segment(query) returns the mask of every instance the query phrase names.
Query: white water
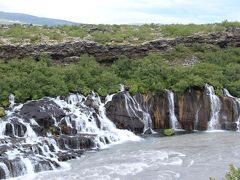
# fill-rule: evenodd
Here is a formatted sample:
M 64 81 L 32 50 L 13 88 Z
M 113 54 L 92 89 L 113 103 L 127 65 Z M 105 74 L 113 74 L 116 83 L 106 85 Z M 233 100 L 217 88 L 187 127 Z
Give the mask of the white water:
M 104 154 L 104 152 L 109 152 L 109 150 L 103 151 L 92 157 L 88 153 L 86 161 L 80 157 L 81 162 L 77 161 L 73 161 L 73 171 L 69 172 L 69 175 L 65 175 L 64 171 L 60 173 L 67 179 L 71 179 L 71 177 L 76 177 L 76 179 L 110 179 L 118 177 L 123 178 L 137 179 L 139 177 L 143 177 L 143 179 L 176 179 L 184 177 L 184 173 L 186 167 L 192 167 L 198 159 L 188 154 L 188 150 L 176 150 L 174 146 L 182 139 L 176 138 L 176 142 L 166 142 L 161 139 L 154 141 L 158 146 L 154 145 L 145 140 L 142 146 L 137 142 L 126 143 L 126 145 L 115 146 L 109 155 L 108 153 Z M 76 124 L 77 134 L 90 134 L 94 136 L 96 148 L 104 149 L 113 144 L 117 144 L 128 141 L 139 141 L 141 138 L 126 130 L 118 130 L 115 126 L 106 116 L 104 104 L 112 100 L 113 95 L 106 97 L 105 103 L 101 102 L 100 98 L 96 94 L 92 93 L 91 98 L 93 100 L 91 108 L 85 105 L 87 97 L 77 94 L 71 94 L 65 101 L 58 98 L 49 98 L 59 105 L 65 112 L 68 115 L 59 122 L 55 121 L 57 127 L 61 121 L 65 120 L 67 126 L 72 127 Z M 20 118 L 13 116 L 23 105 L 16 105 L 13 101 L 12 110 L 7 111 L 7 118 L 0 121 L 0 139 L 6 139 L 6 144 L 12 143 L 5 134 L 6 123 L 11 123 L 12 116 L 18 118 L 18 122 L 24 125 L 27 128 L 22 145 L 34 145 L 38 144 L 43 154 L 36 157 L 38 158 L 47 158 L 60 164 L 57 159 L 55 152 L 64 151 L 59 149 L 56 142 L 50 132 L 48 132 L 48 137 L 38 137 L 30 125 L 38 125 L 34 119 L 29 120 L 29 123 Z M 126 108 L 129 114 L 141 118 L 145 125 L 145 130 L 151 126 L 151 118 L 148 112 L 133 98 L 126 92 L 125 97 Z M 20 145 L 20 147 L 6 153 L 9 159 L 21 158 L 22 163 L 26 173 L 30 174 L 34 173 L 34 157 L 24 157 L 21 151 L 25 148 Z M 213 129 L 217 129 L 218 121 L 212 121 L 214 119 L 219 119 L 220 104 L 214 102 L 220 99 L 215 95 L 212 87 L 208 85 L 207 90 L 211 104 L 211 119 Z M 171 91 L 167 91 L 168 93 L 169 108 L 171 125 L 174 129 L 180 128 L 178 121 L 175 115 L 174 102 L 174 95 Z M 0 167 L 5 173 L 9 177 L 9 171 L 6 165 L 1 162 Z M 121 148 L 118 155 L 114 153 L 117 147 L 124 147 L 123 152 Z M 54 153 L 49 150 L 49 145 L 54 147 Z M 188 156 L 192 157 L 185 164 L 185 160 Z M 240 114 L 237 123 L 239 129 Z M 97 118 L 100 123 L 100 128 L 97 123 Z M 181 168 L 180 173 L 175 169 Z M 166 143 L 166 146 L 162 146 L 162 143 Z M 169 145 L 171 148 L 173 144 L 173 148 L 168 149 Z M 230 97 L 230 93 L 225 93 Z M 190 149 L 193 147 L 189 143 Z M 139 147 L 143 148 L 135 151 Z M 165 138 L 171 141 L 171 138 Z M 81 171 L 81 177 L 78 176 Z M 42 166 L 40 169 L 45 170 Z M 18 138 L 16 133 L 14 136 Z M 130 161 L 133 157 L 134 161 Z M 60 175 L 58 178 L 61 179 Z
M 174 95 L 172 91 L 168 90 L 166 90 L 168 99 L 169 106 L 170 120 L 170 127 L 173 129 L 180 129 L 180 125 L 176 117 L 175 112 L 174 97 Z
M 209 97 L 211 108 L 211 115 L 210 120 L 208 124 L 208 130 L 218 130 L 222 127 L 220 127 L 219 119 L 219 115 L 221 107 L 221 103 L 219 97 L 215 94 L 213 86 L 211 86 L 207 84 L 205 86 L 206 95 L 210 96 Z
M 59 148 L 50 131 L 48 133 L 48 137 L 37 136 L 32 127 L 33 126 L 39 126 L 35 119 L 31 119 L 27 122 L 19 116 L 16 115 L 23 105 L 24 104 L 16 105 L 14 101 L 14 96 L 9 96 L 10 104 L 10 109 L 6 112 L 7 116 L 2 120 L 0 122 L 0 140 L 4 139 L 5 143 L 0 144 L 0 146 L 15 146 L 13 150 L 8 150 L 4 155 L 7 159 L 12 160 L 19 158 L 19 163 L 14 167 L 22 169 L 19 175 L 28 174 L 34 174 L 34 166 L 38 161 L 50 159 L 50 160 L 59 164 L 65 164 L 59 162 L 55 153 L 66 151 Z M 70 94 L 66 101 L 59 98 L 48 98 L 56 103 L 63 109 L 67 116 L 65 117 L 59 122 L 53 117 L 51 118 L 55 119 L 55 125 L 58 126 L 64 119 L 68 127 L 73 127 L 73 124 L 76 124 L 77 134 L 82 134 L 93 135 L 95 143 L 95 148 L 106 149 L 109 145 L 122 143 L 126 141 L 138 141 L 142 139 L 129 131 L 117 129 L 113 123 L 106 116 L 104 104 L 96 94 L 93 92 L 90 98 L 94 107 L 89 107 L 85 105 L 87 97 L 77 94 Z M 27 129 L 23 137 L 18 137 L 18 133 L 15 133 L 14 122 L 15 121 L 19 123 Z M 12 134 L 16 141 L 12 143 L 12 137 L 5 136 L 6 128 L 6 124 L 10 124 L 12 128 Z M 0 168 L 6 173 L 6 177 L 10 177 L 9 170 L 4 162 L 0 162 Z M 26 153 L 27 157 L 22 153 L 29 151 L 25 148 L 33 146 L 31 147 L 36 154 Z M 105 102 L 111 101 L 112 95 L 107 97 Z M 39 166 L 41 170 L 45 170 L 40 162 Z M 49 149 L 50 146 L 54 148 L 54 152 Z M 38 154 L 40 148 L 42 154 Z M 50 164 L 53 169 L 54 169 L 54 165 Z M 98 126 L 97 121 L 99 122 L 100 126 Z
M 107 118 L 105 111 L 104 103 L 101 102 L 100 97 L 98 97 L 94 92 L 91 96 L 91 97 L 94 101 L 93 102 L 98 108 L 99 114 L 97 114 L 97 118 L 99 119 L 100 123 L 100 127 L 99 129 L 96 123 L 96 118 L 92 115 L 96 112 L 93 108 L 89 108 L 84 104 L 86 97 L 83 96 L 78 94 L 71 94 L 68 98 L 67 102 L 58 98 L 56 99 L 51 99 L 53 100 L 63 109 L 69 109 L 64 111 L 68 115 L 74 114 L 75 115 L 71 117 L 72 121 L 76 121 L 78 133 L 86 133 L 96 135 L 98 136 L 95 139 L 97 145 L 101 148 L 107 148 L 108 146 L 107 144 L 100 141 L 106 138 L 110 141 L 110 144 L 122 143 L 122 142 L 130 140 L 135 141 L 140 139 L 139 137 L 135 135 L 131 132 L 126 130 L 121 130 L 117 129 L 115 125 L 112 122 L 112 121 Z M 106 100 L 106 102 L 111 101 L 112 96 L 108 96 Z M 88 120 L 91 119 L 91 121 Z
M 15 96 L 12 94 L 10 94 L 9 97 L 10 108 L 14 108 L 13 107 L 15 104 Z
M 120 84 L 120 92 L 124 92 L 125 108 L 126 109 L 129 116 L 130 117 L 135 117 L 142 121 L 144 124 L 144 128 L 143 133 L 149 129 L 150 129 L 151 133 L 155 133 L 154 132 L 152 129 L 152 120 L 150 115 L 138 102 L 136 98 L 131 96 L 129 93 L 130 92 L 125 91 L 125 89 L 124 85 Z
M 10 174 L 8 168 L 4 163 L 0 162 L 0 166 L 4 171 L 6 178 L 9 178 L 10 176 Z
M 21 158 L 21 159 L 25 166 L 25 170 L 24 174 L 34 174 L 34 168 L 31 161 L 27 158 Z
M 236 122 L 235 122 L 237 126 L 238 132 L 240 132 L 240 98 L 235 97 L 231 95 L 229 91 L 227 89 L 223 89 L 223 95 L 228 97 L 233 98 L 234 102 L 235 102 L 237 107 L 238 115 Z
M 235 132 L 222 132 L 208 133 L 196 133 L 170 137 L 160 138 L 156 136 L 147 138 L 143 141 L 139 142 L 127 142 L 123 144 L 117 145 L 109 149 L 94 153 L 90 152 L 84 156 L 77 160 L 70 161 L 71 167 L 68 171 L 44 172 L 36 175 L 33 179 L 44 180 L 53 178 L 57 180 L 73 179 L 80 180 L 110 180 L 112 179 L 125 180 L 129 179 L 134 180 L 150 180 L 154 179 L 161 180 L 173 180 L 177 179 L 182 180 L 201 180 L 208 179 L 211 177 L 222 180 L 225 174 L 229 169 L 229 165 L 233 163 L 235 166 L 239 167 L 240 151 L 239 153 L 240 144 L 239 140 L 240 134 Z
M 236 121 L 238 132 L 240 132 L 240 112 L 239 114 L 240 111 L 237 112 L 239 113 L 238 116 L 237 121 Z M 238 108 L 240 109 L 240 99 L 239 98 L 235 98 Z

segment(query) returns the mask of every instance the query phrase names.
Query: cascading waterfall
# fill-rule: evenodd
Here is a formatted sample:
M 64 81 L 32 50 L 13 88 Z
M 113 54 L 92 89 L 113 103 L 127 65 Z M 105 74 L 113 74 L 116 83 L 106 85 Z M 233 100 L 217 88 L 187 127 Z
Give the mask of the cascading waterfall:
M 75 122 L 77 126 L 79 133 L 86 133 L 94 135 L 97 135 L 97 138 L 95 140 L 97 145 L 101 148 L 105 148 L 107 143 L 104 141 L 110 142 L 109 144 L 119 143 L 128 140 L 138 140 L 139 138 L 129 131 L 125 130 L 120 130 L 116 128 L 112 121 L 107 118 L 105 112 L 105 106 L 104 108 L 105 103 L 102 103 L 99 96 L 98 97 L 95 93 L 91 93 L 90 97 L 92 101 L 92 108 L 89 108 L 85 105 L 86 99 L 84 96 L 77 94 L 71 94 L 68 98 L 67 102 L 58 98 L 53 100 L 63 109 L 69 109 L 64 112 L 68 115 L 74 114 L 75 116 L 70 119 Z M 111 101 L 111 96 L 106 96 L 106 102 Z M 98 114 L 94 108 L 97 108 Z M 97 124 L 98 120 L 100 123 L 100 125 Z M 91 121 L 88 120 L 91 119 Z
M 195 116 L 194 126 L 194 130 L 197 130 L 199 123 L 199 113 L 200 109 L 201 108 L 197 109 Z
M 45 103 L 46 107 L 40 105 L 40 111 L 48 113 L 48 111 L 54 110 L 51 104 L 55 103 L 58 108 L 65 113 L 65 116 L 60 119 L 55 118 L 56 112 L 48 116 L 54 121 L 50 128 L 42 127 L 48 124 L 39 124 L 35 118 L 26 119 L 20 112 L 25 104 L 40 101 L 30 101 L 24 104 L 16 105 L 14 102 L 14 97 L 12 94 L 9 98 L 11 104 L 8 111 L 6 111 L 6 117 L 0 119 L 0 150 L 3 150 L 0 158 L 0 178 L 14 177 L 26 174 L 30 174 L 37 172 L 54 169 L 62 165 L 60 161 L 61 157 L 65 157 L 70 158 L 74 155 L 82 155 L 82 149 L 86 146 L 92 149 L 101 148 L 106 148 L 112 144 L 121 143 L 128 140 L 137 141 L 141 139 L 130 131 L 117 129 L 113 123 L 106 117 L 104 104 L 111 100 L 112 95 L 107 97 L 105 103 L 101 103 L 100 97 L 93 93 L 87 97 L 77 94 L 71 94 L 66 98 L 45 98 L 41 99 L 52 103 Z M 59 131 L 59 135 L 55 135 Z M 46 121 L 49 123 L 50 119 Z
M 127 112 L 129 115 L 129 117 L 137 117 L 139 119 L 144 123 L 144 127 L 143 134 L 147 131 L 149 130 L 151 133 L 155 133 L 154 132 L 152 129 L 152 121 L 150 113 L 139 104 L 135 97 L 132 97 L 127 90 L 124 94 L 125 104 Z M 120 91 L 123 92 L 125 91 L 125 89 L 124 85 L 120 85 Z
M 170 120 L 170 127 L 173 129 L 180 129 L 180 125 L 176 117 L 175 112 L 174 99 L 174 95 L 172 91 L 168 90 L 166 90 L 168 99 L 169 106 Z
M 216 130 L 221 129 L 219 121 L 219 115 L 221 108 L 221 102 L 218 96 L 215 94 L 213 86 L 211 86 L 207 84 L 205 86 L 205 91 L 207 96 L 209 96 L 210 103 L 211 109 L 211 115 L 210 120 L 208 124 L 208 130 Z
M 235 98 L 237 104 L 238 112 L 238 117 L 236 122 L 237 126 L 238 132 L 240 132 L 240 99 L 239 98 Z
M 235 122 L 237 126 L 237 131 L 240 132 L 240 98 L 235 97 L 231 95 L 229 91 L 227 89 L 223 89 L 222 92 L 223 95 L 229 97 L 233 99 L 235 104 L 236 104 L 236 106 L 237 110 L 236 108 L 237 114 L 236 120 Z
M 0 163 L 0 168 L 4 171 L 5 175 L 5 178 L 9 178 L 10 174 L 10 173 L 7 166 L 5 166 L 7 165 L 1 162 Z

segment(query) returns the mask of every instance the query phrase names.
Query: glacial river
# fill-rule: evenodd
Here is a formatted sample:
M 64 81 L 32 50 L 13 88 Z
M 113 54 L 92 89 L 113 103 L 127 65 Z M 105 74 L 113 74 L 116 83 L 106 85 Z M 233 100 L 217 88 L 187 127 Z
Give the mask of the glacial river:
M 167 137 L 159 137 L 155 135 L 143 138 L 143 140 L 136 142 L 127 142 L 122 144 L 111 146 L 110 148 L 102 150 L 98 152 L 88 152 L 83 156 L 77 160 L 67 161 L 65 169 L 49 172 L 44 172 L 37 174 L 25 176 L 17 179 L 25 179 L 44 180 L 48 179 L 65 180 L 96 180 L 120 179 L 127 180 L 146 180 L 150 179 L 169 180 L 175 179 L 186 180 L 206 180 L 210 177 L 213 177 L 217 179 L 222 179 L 229 168 L 229 164 L 233 164 L 239 167 L 240 165 L 240 133 L 236 132 L 228 132 L 206 132 Z

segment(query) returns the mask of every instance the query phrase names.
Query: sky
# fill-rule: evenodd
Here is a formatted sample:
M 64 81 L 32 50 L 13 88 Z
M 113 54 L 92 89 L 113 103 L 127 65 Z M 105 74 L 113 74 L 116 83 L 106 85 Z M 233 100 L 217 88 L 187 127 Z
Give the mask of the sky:
M 0 0 L 0 11 L 24 13 L 39 16 L 67 20 L 82 23 L 107 24 L 120 24 L 143 23 L 158 23 L 162 24 L 181 23 L 185 24 L 192 23 L 198 23 L 196 24 L 219 22 L 226 20 L 231 21 L 240 21 L 240 0 Z

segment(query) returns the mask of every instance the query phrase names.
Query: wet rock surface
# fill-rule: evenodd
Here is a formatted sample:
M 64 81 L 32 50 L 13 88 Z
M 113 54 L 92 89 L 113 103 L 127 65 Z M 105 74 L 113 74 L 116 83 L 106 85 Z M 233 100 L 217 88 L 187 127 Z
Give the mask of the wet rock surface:
M 209 127 L 210 121 L 215 119 L 216 123 L 216 129 L 227 130 L 232 130 L 234 131 L 239 129 L 240 113 L 240 100 L 237 98 L 228 96 L 223 94 L 223 96 L 219 98 L 220 103 L 216 104 L 211 97 L 212 95 L 205 89 L 189 89 L 184 95 L 180 96 L 175 95 L 174 100 L 174 112 L 177 119 L 180 125 L 180 128 L 190 132 L 196 130 L 202 131 L 207 130 L 212 130 Z M 134 97 L 131 98 L 137 103 L 134 107 L 130 107 L 126 103 L 126 92 L 121 92 L 112 97 L 112 101 L 106 105 L 107 115 L 116 125 L 119 128 L 125 128 L 130 130 L 136 133 L 142 133 L 143 131 L 144 123 L 142 123 L 143 116 L 140 114 L 138 114 L 138 108 L 140 107 L 146 112 L 150 114 L 152 123 L 152 129 L 167 129 L 171 128 L 171 119 L 169 105 L 169 100 L 166 92 L 159 95 L 150 95 L 152 94 L 144 95 L 138 94 Z M 218 106 L 219 112 L 215 112 L 213 105 Z M 135 113 L 130 113 L 133 108 Z M 130 96 L 128 93 L 128 99 Z M 139 97 L 143 98 L 139 100 Z M 145 96 L 145 102 L 143 100 Z
M 27 102 L 21 105 L 13 104 L 8 110 L 5 117 L 0 120 L 0 179 L 19 176 L 29 173 L 51 170 L 61 167 L 60 161 L 65 161 L 79 157 L 87 150 L 96 150 L 102 148 L 107 145 L 121 140 L 119 133 L 113 125 L 111 121 L 105 118 L 103 105 L 99 97 L 94 94 L 89 95 L 87 98 L 77 94 L 71 94 L 64 98 L 44 98 L 39 100 Z
M 31 101 L 27 103 L 26 102 L 20 110 L 20 115 L 22 115 L 25 119 L 29 120 L 30 119 L 35 119 L 37 123 L 41 126 L 45 128 L 48 128 L 52 126 L 62 118 L 66 115 L 65 114 L 63 110 L 54 102 L 47 98 L 44 98 L 38 101 Z
M 147 128 L 152 125 L 149 124 L 145 125 L 143 120 L 145 115 L 144 112 L 147 114 L 147 111 L 143 108 L 144 104 L 140 97 L 138 97 L 139 103 L 136 98 L 132 97 L 131 96 L 128 91 L 123 91 L 113 96 L 112 101 L 108 102 L 105 107 L 106 107 L 106 113 L 107 117 L 113 121 L 117 128 L 122 129 L 127 129 L 131 131 L 139 134 L 144 132 L 144 128 Z M 137 96 L 141 96 L 140 94 Z M 138 106 L 141 105 L 142 107 Z
M 59 161 L 65 161 L 79 157 L 87 150 L 98 149 L 105 146 L 120 141 L 122 137 L 129 138 L 133 135 L 128 131 L 121 131 L 118 129 L 126 129 L 138 134 L 151 134 L 153 129 L 172 129 L 173 119 L 178 122 L 180 128 L 190 132 L 197 130 L 201 131 L 206 130 L 213 130 L 212 127 L 218 130 L 240 130 L 240 99 L 234 97 L 225 89 L 221 97 L 216 95 L 212 86 L 207 85 L 202 89 L 190 89 L 181 96 L 174 95 L 171 91 L 167 90 L 161 94 L 149 94 L 145 95 L 138 93 L 133 96 L 125 89 L 120 92 L 108 97 L 105 101 L 93 93 L 87 97 L 82 96 L 78 94 L 72 94 L 67 97 L 61 98 L 44 98 L 37 101 L 29 101 L 22 105 L 13 105 L 10 109 L 6 111 L 6 116 L 0 119 L 0 178 L 14 177 L 33 172 L 37 172 L 54 169 L 60 167 Z

